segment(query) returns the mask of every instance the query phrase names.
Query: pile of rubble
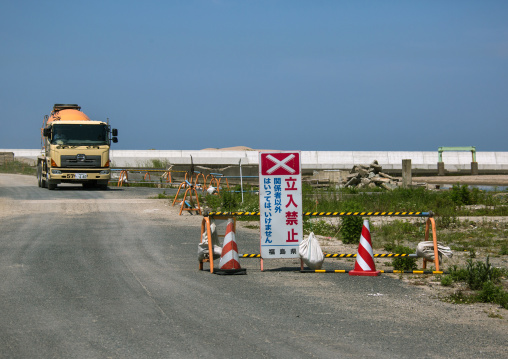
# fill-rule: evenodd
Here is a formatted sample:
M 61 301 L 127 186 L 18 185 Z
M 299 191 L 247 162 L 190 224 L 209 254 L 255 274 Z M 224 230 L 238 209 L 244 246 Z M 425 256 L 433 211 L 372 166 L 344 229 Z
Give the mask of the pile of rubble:
M 389 175 L 382 172 L 382 166 L 378 164 L 378 160 L 374 160 L 369 166 L 361 165 L 355 165 L 347 176 L 343 183 L 344 187 L 365 188 L 375 188 L 380 187 L 388 190 L 392 190 L 398 187 L 399 180 Z

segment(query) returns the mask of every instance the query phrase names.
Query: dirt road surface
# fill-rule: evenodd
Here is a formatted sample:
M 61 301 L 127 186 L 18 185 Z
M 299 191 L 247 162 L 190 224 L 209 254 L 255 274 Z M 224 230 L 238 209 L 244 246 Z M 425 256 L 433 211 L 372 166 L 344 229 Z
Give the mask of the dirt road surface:
M 163 190 L 139 188 L 112 188 L 107 191 L 84 190 L 69 186 L 50 191 L 37 187 L 35 177 L 0 174 L 0 357 L 11 358 L 260 358 L 506 358 L 507 319 L 489 318 L 484 310 L 496 309 L 495 305 L 461 306 L 438 301 L 423 290 L 388 276 L 372 277 L 352 277 L 342 274 L 303 274 L 298 271 L 299 261 L 266 261 L 266 271 L 261 273 L 257 259 L 241 259 L 242 266 L 248 270 L 246 276 L 219 276 L 198 270 L 197 255 L 201 217 L 186 213 L 180 216 L 169 200 L 149 199 Z M 237 240 L 241 253 L 256 253 L 259 249 L 258 231 L 239 226 Z M 338 261 L 326 264 L 336 269 L 351 269 L 351 263 Z

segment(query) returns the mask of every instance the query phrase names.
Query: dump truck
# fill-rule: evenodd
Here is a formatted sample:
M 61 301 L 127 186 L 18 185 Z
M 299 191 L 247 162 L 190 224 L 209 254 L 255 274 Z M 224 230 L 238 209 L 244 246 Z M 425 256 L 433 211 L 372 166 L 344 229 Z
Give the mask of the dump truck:
M 50 115 L 44 116 L 41 132 L 41 154 L 37 160 L 37 178 L 39 187 L 53 190 L 61 183 L 81 183 L 84 188 L 96 187 L 106 190 L 111 176 L 110 163 L 110 150 L 111 142 L 117 143 L 118 130 L 110 128 L 109 121 L 93 121 L 81 111 L 81 107 L 76 104 L 55 104 Z

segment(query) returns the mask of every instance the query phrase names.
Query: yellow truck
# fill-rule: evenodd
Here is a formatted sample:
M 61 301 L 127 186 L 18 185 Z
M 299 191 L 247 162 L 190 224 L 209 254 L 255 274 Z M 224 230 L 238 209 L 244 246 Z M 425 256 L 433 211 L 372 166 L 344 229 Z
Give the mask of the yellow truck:
M 55 104 L 51 113 L 44 117 L 41 133 L 41 142 L 42 150 L 37 162 L 37 178 L 39 187 L 46 188 L 53 190 L 61 183 L 81 183 L 84 188 L 97 187 L 103 189 L 107 189 L 111 174 L 110 167 L 110 144 L 118 142 L 118 129 L 111 129 L 109 122 L 93 121 L 81 111 L 81 107 L 76 104 Z

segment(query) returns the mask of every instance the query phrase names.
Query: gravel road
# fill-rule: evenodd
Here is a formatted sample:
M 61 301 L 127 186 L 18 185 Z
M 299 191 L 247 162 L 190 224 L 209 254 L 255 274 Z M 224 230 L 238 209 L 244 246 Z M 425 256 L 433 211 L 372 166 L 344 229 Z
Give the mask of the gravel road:
M 168 200 L 148 199 L 164 190 L 141 188 L 111 188 L 107 191 L 89 190 L 68 186 L 49 191 L 37 187 L 35 177 L 0 174 L 0 357 L 7 358 L 273 358 L 506 358 L 507 319 L 489 318 L 485 311 L 493 306 L 477 307 L 453 305 L 431 298 L 425 291 L 388 276 L 373 277 L 350 277 L 344 274 L 299 274 L 297 261 L 267 261 L 262 273 L 257 259 L 241 259 L 241 265 L 247 269 L 247 276 L 219 276 L 198 270 L 197 255 L 201 217 L 187 213 L 181 216 Z M 258 231 L 239 226 L 237 241 L 241 253 L 255 253 L 259 251 Z M 336 269 L 350 269 L 351 262 L 329 262 Z

